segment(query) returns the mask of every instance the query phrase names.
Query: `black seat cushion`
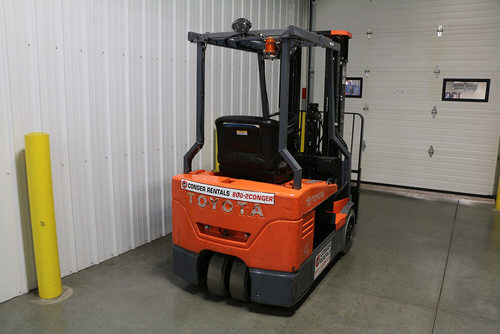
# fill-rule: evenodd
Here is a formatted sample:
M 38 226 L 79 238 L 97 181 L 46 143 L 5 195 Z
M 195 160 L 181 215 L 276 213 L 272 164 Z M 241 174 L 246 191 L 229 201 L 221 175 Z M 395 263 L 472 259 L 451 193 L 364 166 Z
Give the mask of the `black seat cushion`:
M 292 174 L 291 170 L 278 152 L 279 122 L 274 120 L 261 117 L 245 116 L 222 116 L 215 121 L 217 130 L 218 156 L 219 167 L 222 174 L 231 177 L 248 179 L 265 182 L 278 183 L 288 181 Z

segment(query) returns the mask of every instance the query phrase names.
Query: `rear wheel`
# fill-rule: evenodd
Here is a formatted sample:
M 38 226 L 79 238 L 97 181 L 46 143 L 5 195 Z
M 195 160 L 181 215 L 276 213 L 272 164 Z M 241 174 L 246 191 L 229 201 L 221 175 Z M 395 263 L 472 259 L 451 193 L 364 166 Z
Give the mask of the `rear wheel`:
M 208 266 L 207 275 L 207 287 L 210 293 L 218 296 L 227 297 L 228 295 L 228 290 L 226 287 L 227 277 L 229 262 L 229 258 L 226 256 L 218 253 L 214 253 L 211 258 Z
M 351 248 L 352 246 L 354 235 L 355 219 L 355 215 L 354 210 L 351 209 L 346 219 L 347 222 L 346 222 L 344 238 L 344 245 L 342 251 L 343 254 L 347 254 Z
M 229 281 L 229 287 L 230 293 L 232 298 L 243 301 L 249 301 L 249 290 L 250 286 L 249 273 L 248 268 L 245 263 L 239 260 L 235 260 L 232 265 Z

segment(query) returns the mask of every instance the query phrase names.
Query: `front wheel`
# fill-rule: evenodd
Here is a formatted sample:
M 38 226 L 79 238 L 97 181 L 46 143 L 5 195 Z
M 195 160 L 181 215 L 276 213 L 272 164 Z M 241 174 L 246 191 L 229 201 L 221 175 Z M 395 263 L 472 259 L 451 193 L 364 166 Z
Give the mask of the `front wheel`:
M 345 232 L 344 237 L 344 245 L 342 250 L 342 254 L 347 254 L 350 250 L 352 246 L 354 236 L 355 220 L 355 214 L 354 210 L 351 209 L 348 214 L 346 220 Z

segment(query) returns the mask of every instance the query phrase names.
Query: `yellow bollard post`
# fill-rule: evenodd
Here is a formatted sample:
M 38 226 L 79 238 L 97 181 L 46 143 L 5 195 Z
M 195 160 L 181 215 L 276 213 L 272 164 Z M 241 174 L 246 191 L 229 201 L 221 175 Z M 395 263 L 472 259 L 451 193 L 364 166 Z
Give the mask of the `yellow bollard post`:
M 50 156 L 49 135 L 45 133 L 30 133 L 25 136 L 25 147 L 26 163 L 32 230 L 38 286 L 39 294 L 40 298 L 49 299 L 60 296 L 62 292 L 62 288 L 57 243 L 53 194 Z

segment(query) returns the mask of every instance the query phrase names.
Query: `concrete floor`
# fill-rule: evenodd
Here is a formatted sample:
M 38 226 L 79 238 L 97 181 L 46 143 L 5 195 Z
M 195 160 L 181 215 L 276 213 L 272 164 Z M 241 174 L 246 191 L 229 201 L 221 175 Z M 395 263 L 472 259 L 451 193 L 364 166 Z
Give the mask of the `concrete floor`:
M 360 225 L 351 252 L 336 263 L 302 303 L 296 309 L 284 309 L 217 298 L 186 283 L 172 274 L 171 237 L 166 237 L 62 279 L 64 284 L 75 291 L 70 298 L 57 304 L 41 305 L 35 303 L 34 292 L 0 304 L 0 333 L 202 333 L 334 333 L 500 333 L 500 214 L 494 210 L 491 204 L 475 204 L 459 201 L 432 201 L 398 196 L 380 192 L 364 191 L 362 195 Z

